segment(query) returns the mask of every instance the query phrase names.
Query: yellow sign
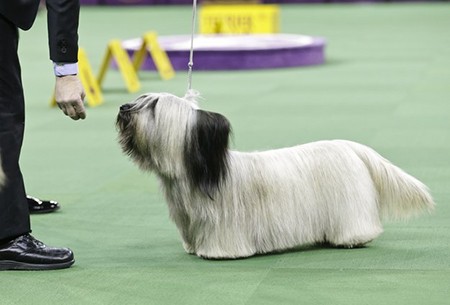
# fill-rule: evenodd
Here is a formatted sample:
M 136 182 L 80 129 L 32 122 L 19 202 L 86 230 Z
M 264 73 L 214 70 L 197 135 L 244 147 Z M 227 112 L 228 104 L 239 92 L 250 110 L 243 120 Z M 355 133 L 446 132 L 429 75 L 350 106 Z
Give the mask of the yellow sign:
M 166 52 L 161 48 L 158 42 L 157 36 L 155 32 L 147 32 L 142 39 L 142 46 L 134 55 L 133 61 L 133 65 L 136 71 L 139 70 L 143 63 L 148 52 L 150 54 L 155 65 L 162 79 L 167 80 L 173 78 L 175 74 L 174 70 Z
M 115 61 L 122 76 L 127 88 L 130 93 L 135 92 L 139 90 L 141 85 L 136 72 L 130 58 L 127 53 L 123 48 L 119 40 L 113 40 L 109 42 L 107 50 L 101 66 L 100 71 L 98 77 L 98 83 L 100 87 L 103 82 L 106 72 L 109 68 L 111 59 L 114 58 Z
M 213 34 L 217 33 L 240 34 L 250 34 L 275 33 L 279 32 L 279 7 L 275 5 L 254 4 L 256 5 L 205 5 L 201 8 L 199 16 L 199 30 L 201 34 Z
M 91 66 L 89 62 L 85 51 L 81 48 L 79 48 L 78 57 L 78 77 L 79 77 L 86 95 L 87 103 L 90 106 L 94 107 L 99 105 L 103 103 L 103 98 L 102 93 L 96 79 L 93 74 Z M 57 106 L 54 94 L 51 101 L 51 106 Z

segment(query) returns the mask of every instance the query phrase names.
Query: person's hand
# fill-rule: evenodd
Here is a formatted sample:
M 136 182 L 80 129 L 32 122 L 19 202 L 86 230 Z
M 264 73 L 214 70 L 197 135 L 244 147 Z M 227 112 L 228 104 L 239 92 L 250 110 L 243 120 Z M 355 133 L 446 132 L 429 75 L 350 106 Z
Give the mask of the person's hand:
M 78 76 L 74 75 L 69 75 L 61 77 L 56 77 L 55 90 L 55 98 L 58 105 L 64 114 L 75 120 L 81 119 L 85 119 L 86 115 L 84 104 L 83 102 L 85 95 L 83 88 Z

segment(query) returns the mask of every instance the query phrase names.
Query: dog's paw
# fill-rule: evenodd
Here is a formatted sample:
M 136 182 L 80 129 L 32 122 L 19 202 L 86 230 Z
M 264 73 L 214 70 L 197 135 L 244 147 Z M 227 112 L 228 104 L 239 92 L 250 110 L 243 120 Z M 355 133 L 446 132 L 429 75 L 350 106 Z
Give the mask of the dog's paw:
M 357 238 L 352 238 L 347 241 L 343 242 L 335 243 L 331 243 L 334 247 L 339 248 L 344 248 L 348 249 L 357 248 L 362 248 L 366 247 L 367 244 L 371 242 L 374 238 L 366 237 L 359 237 Z
M 196 254 L 194 248 L 189 244 L 185 242 L 183 242 L 183 247 L 186 253 L 187 253 L 191 255 L 192 255 Z
M 349 244 L 345 244 L 335 245 L 334 247 L 338 248 L 347 249 L 352 249 L 365 248 L 370 241 L 365 243 Z
M 213 256 L 209 256 L 201 255 L 197 254 L 197 256 L 205 260 L 217 261 L 222 260 L 233 260 L 243 258 L 247 258 L 245 257 L 233 257 L 219 256 L 221 257 Z
M 197 252 L 196 255 L 201 258 L 207 260 L 229 260 L 244 259 L 252 256 L 256 254 L 255 253 L 247 254 L 232 254 L 234 255 L 220 253 L 220 254 L 207 253 Z

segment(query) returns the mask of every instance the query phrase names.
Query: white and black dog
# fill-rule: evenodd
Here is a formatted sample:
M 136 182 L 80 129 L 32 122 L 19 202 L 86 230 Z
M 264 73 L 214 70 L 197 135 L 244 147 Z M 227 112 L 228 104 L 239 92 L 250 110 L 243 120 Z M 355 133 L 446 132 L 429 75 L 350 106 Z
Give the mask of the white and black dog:
M 169 207 L 171 219 L 175 222 L 182 237 L 184 249 L 189 253 L 202 257 L 215 259 L 238 258 L 294 248 L 298 246 L 325 243 L 340 247 L 359 247 L 376 238 L 382 231 L 382 219 L 404 219 L 425 210 L 433 210 L 434 202 L 425 185 L 389 162 L 369 147 L 353 142 L 341 140 L 321 141 L 287 148 L 258 152 L 241 152 L 229 150 L 228 143 L 231 126 L 228 120 L 220 114 L 199 109 L 195 92 L 189 92 L 183 99 L 167 93 L 154 93 L 144 94 L 131 103 L 121 106 L 116 122 L 119 133 L 119 140 L 123 150 L 142 170 L 155 172 L 159 178 Z

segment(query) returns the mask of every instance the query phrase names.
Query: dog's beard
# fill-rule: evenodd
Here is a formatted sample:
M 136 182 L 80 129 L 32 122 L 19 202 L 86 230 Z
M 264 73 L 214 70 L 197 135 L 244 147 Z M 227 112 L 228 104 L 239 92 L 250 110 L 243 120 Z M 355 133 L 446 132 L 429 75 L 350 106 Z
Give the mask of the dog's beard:
M 130 112 L 120 111 L 117 117 L 116 122 L 116 126 L 119 132 L 119 143 L 124 153 L 130 156 L 138 149 L 134 140 L 134 129 L 132 126 L 132 118 Z
M 142 126 L 142 119 L 143 115 L 149 118 L 143 121 L 147 122 L 155 118 L 155 108 L 158 101 L 158 97 L 153 95 L 143 94 L 132 103 L 122 105 L 116 119 L 116 126 L 118 130 L 119 137 L 118 140 L 123 152 L 127 155 L 144 170 L 151 169 L 153 166 L 151 160 L 152 160 L 149 147 L 145 144 L 148 143 L 147 123 Z
M 143 169 L 149 169 L 153 166 L 148 162 L 151 160 L 150 156 L 150 152 L 140 145 L 137 142 L 140 137 L 137 134 L 138 130 L 136 116 L 138 114 L 130 111 L 123 111 L 121 110 L 118 115 L 116 121 L 116 126 L 118 130 L 119 135 L 118 140 L 123 152 L 127 155 L 137 164 Z

